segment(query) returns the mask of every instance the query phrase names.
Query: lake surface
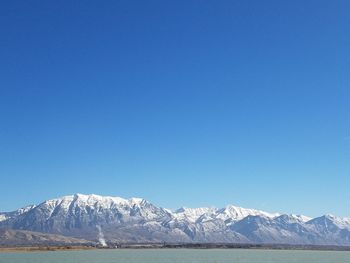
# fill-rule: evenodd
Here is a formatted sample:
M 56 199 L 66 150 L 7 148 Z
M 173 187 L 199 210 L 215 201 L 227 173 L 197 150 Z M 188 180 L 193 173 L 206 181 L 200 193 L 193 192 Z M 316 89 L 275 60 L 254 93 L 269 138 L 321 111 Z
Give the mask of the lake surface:
M 350 263 L 350 252 L 307 251 L 295 251 L 267 250 L 215 249 L 129 249 L 122 250 L 100 250 L 78 251 L 37 252 L 0 253 L 0 263 L 95 263 L 230 263 L 297 263 Z

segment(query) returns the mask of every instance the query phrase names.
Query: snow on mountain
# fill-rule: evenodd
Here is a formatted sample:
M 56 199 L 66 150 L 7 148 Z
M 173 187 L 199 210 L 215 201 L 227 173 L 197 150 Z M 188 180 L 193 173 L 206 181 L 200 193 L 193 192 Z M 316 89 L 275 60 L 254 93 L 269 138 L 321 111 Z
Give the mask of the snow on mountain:
M 296 215 L 292 214 L 288 215 L 286 214 L 282 214 L 282 215 L 274 217 L 275 220 L 283 222 L 287 224 L 290 224 L 299 223 L 303 224 L 311 220 L 311 218 L 306 216 L 300 215 Z
M 325 215 L 325 217 L 332 221 L 332 222 L 340 228 L 343 229 L 349 229 L 350 231 L 350 218 L 342 218 L 332 215 Z
M 2 213 L 0 213 L 0 222 L 3 221 L 7 220 L 14 217 L 18 216 L 34 208 L 36 206 L 34 205 L 29 205 L 31 206 L 27 206 L 19 209 L 12 212 Z
M 297 218 L 290 215 L 282 215 L 274 218 L 262 216 L 248 216 L 235 224 L 230 228 L 233 230 L 249 238 L 252 242 L 259 243 L 301 244 L 318 244 L 320 240 L 317 239 L 317 233 L 314 232 L 313 229 L 307 226 L 301 221 Z
M 224 208 L 219 210 L 216 217 L 217 218 L 221 219 L 230 223 L 233 223 L 243 219 L 248 216 L 262 216 L 270 218 L 273 218 L 280 215 L 277 213 L 273 214 L 258 210 L 242 208 L 243 207 L 238 207 L 231 205 L 229 205 Z
M 303 215 L 299 215 L 291 214 L 290 216 L 298 221 L 305 223 L 311 220 L 313 218 Z
M 0 222 L 0 225 L 15 229 L 67 235 L 92 238 L 97 236 L 99 226 L 103 229 L 112 226 L 125 227 L 126 225 L 141 224 L 148 221 L 157 221 L 162 222 L 167 220 L 170 216 L 168 212 L 161 208 L 156 207 L 147 201 L 139 198 L 125 199 L 117 197 L 104 197 L 96 195 L 88 195 L 76 194 L 46 201 L 36 206 L 24 213 L 4 221 Z
M 0 213 L 0 222 L 6 220 L 7 218 L 6 213 Z
M 348 218 L 343 218 L 337 217 L 333 215 L 324 215 L 324 216 L 316 218 L 313 219 L 307 222 L 307 224 L 315 226 L 317 229 L 323 232 L 330 232 L 337 231 L 340 229 L 350 230 L 350 219 Z
M 205 207 L 199 208 L 187 208 L 183 207 L 177 210 L 173 213 L 173 217 L 177 219 L 178 220 L 184 220 L 189 222 L 194 223 L 202 216 L 206 214 L 213 214 L 218 210 L 215 208 L 209 208 Z
M 146 200 L 139 198 L 123 199 L 125 198 L 94 195 L 76 194 L 46 201 L 36 206 L 31 206 L 7 213 L 0 213 L 0 229 L 10 229 L 32 231 L 53 234 L 57 234 L 97 241 L 102 235 L 107 241 L 114 242 L 208 242 L 269 243 L 308 244 L 325 244 L 350 245 L 350 219 L 328 215 L 312 219 L 302 215 L 269 213 L 262 211 L 229 205 L 221 209 L 204 207 L 200 208 L 183 208 L 173 211 L 156 206 Z

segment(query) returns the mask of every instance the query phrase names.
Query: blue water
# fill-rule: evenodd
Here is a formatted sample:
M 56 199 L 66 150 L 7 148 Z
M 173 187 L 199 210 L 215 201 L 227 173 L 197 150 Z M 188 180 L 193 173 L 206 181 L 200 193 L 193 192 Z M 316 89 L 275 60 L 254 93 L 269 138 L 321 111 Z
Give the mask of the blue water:
M 350 252 L 309 251 L 297 251 L 265 250 L 213 249 L 126 249 L 121 250 L 99 250 L 77 251 L 32 252 L 0 253 L 0 263 L 95 263 L 173 263 L 177 262 L 196 263 L 290 263 L 350 263 Z

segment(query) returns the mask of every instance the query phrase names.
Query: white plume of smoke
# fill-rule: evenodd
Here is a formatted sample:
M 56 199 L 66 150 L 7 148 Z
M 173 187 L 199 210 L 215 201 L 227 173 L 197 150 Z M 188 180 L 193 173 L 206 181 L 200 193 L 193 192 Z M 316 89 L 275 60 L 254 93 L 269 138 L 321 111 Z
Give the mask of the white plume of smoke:
M 100 244 L 104 247 L 108 246 L 107 245 L 106 241 L 104 237 L 104 235 L 100 226 L 98 225 L 96 225 L 96 229 L 97 228 L 99 232 L 98 239 Z

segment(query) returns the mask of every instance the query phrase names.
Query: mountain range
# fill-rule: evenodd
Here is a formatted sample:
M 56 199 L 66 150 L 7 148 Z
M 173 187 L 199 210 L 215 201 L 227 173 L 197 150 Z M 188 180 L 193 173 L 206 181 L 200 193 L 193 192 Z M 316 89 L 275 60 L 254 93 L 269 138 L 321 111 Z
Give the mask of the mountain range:
M 342 218 L 331 215 L 325 215 L 315 218 L 300 215 L 271 213 L 229 205 L 223 208 L 181 208 L 174 211 L 156 206 L 144 199 L 139 198 L 123 199 L 125 198 L 91 195 L 75 194 L 45 201 L 37 205 L 33 205 L 10 212 L 0 212 L 0 233 L 6 233 L 9 238 L 5 243 L 17 243 L 13 236 L 38 237 L 34 240 L 47 240 L 54 241 L 53 237 L 58 237 L 63 242 L 98 242 L 102 244 L 127 242 L 140 243 L 154 242 L 185 243 L 242 243 L 320 245 L 333 245 L 350 246 L 350 218 Z

